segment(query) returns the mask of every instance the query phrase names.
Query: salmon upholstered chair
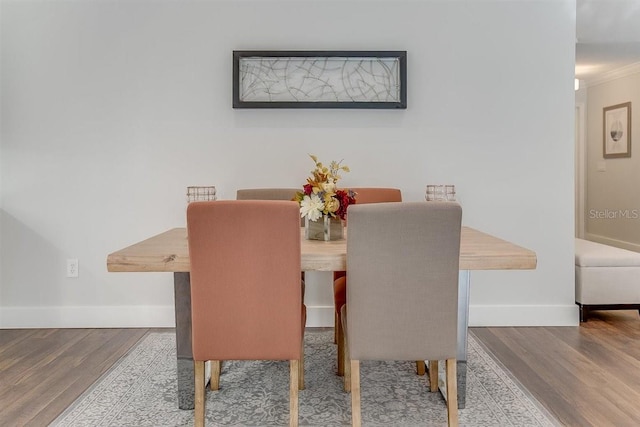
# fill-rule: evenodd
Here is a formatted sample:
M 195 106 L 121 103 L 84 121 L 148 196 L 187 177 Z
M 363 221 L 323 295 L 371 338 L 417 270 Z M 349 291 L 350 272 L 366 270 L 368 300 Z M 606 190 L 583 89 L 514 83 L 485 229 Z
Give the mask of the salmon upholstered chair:
M 343 363 L 343 351 L 341 335 L 342 333 L 340 309 L 345 304 L 346 296 L 346 272 L 334 272 L 334 291 L 335 325 L 334 329 L 335 335 L 334 339 L 338 346 L 338 356 L 337 369 L 338 375 L 343 375 L 344 370 Z M 349 188 L 356 193 L 356 205 L 360 204 L 364 204 L 388 202 L 402 202 L 401 190 L 394 188 Z
M 296 193 L 301 190 L 294 188 L 253 188 L 249 189 L 238 189 L 236 195 L 236 200 L 293 200 Z M 304 226 L 304 219 L 300 218 L 300 226 Z M 302 279 L 304 279 L 304 272 L 301 272 Z M 304 296 L 304 281 L 303 283 L 303 298 Z
M 458 284 L 462 209 L 459 204 L 452 202 L 427 203 L 414 202 L 354 206 L 349 208 L 349 227 L 347 245 L 347 265 L 349 280 L 346 303 L 342 310 L 345 346 L 345 387 L 352 392 L 352 426 L 361 426 L 359 360 L 428 360 L 437 374 L 437 361 L 446 360 L 447 413 L 450 427 L 457 425 L 457 393 L 456 370 L 458 303 Z
M 254 188 L 250 189 L 238 189 L 236 195 L 236 200 L 293 200 L 295 194 L 302 190 L 295 188 Z M 304 221 L 301 217 L 300 221 L 301 221 L 300 225 L 304 227 Z
M 293 201 L 216 201 L 191 203 L 187 209 L 188 242 L 191 267 L 192 341 L 195 375 L 195 426 L 204 426 L 205 394 L 205 361 L 213 361 L 211 388 L 218 389 L 220 360 L 288 360 L 290 364 L 290 425 L 298 426 L 298 391 L 303 370 L 303 336 L 306 313 L 302 300 L 300 281 L 301 264 L 299 206 Z

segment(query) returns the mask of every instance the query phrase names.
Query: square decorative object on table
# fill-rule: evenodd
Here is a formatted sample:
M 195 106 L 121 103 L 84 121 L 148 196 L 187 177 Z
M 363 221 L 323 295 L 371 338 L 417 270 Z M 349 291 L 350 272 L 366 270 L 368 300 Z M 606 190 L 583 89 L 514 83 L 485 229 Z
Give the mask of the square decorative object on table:
M 624 103 L 603 108 L 603 154 L 604 158 L 616 158 L 631 157 L 631 102 Z
M 257 51 L 233 51 L 233 108 L 356 108 L 379 109 L 406 109 L 407 103 L 406 76 L 406 51 Z

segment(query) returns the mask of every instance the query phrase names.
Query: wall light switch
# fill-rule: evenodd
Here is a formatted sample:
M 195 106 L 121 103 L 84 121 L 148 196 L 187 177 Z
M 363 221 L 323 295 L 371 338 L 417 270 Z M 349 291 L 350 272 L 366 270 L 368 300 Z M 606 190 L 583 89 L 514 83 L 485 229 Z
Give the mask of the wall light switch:
M 600 172 L 605 172 L 606 170 L 606 162 L 604 161 L 601 161 L 597 162 L 597 171 Z

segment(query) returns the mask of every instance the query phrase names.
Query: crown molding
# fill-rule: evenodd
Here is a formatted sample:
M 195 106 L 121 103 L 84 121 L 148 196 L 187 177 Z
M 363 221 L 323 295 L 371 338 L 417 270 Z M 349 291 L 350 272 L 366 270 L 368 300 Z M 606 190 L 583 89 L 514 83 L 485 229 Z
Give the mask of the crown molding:
M 590 87 L 609 82 L 613 80 L 628 76 L 633 74 L 640 73 L 640 62 L 636 62 L 614 70 L 609 71 L 591 79 L 585 80 L 586 86 Z

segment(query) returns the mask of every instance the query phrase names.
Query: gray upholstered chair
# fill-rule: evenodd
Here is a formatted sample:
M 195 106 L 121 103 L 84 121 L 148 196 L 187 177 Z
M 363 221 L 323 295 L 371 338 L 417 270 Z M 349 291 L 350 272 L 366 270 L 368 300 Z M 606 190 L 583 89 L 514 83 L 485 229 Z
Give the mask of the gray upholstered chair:
M 341 376 L 345 373 L 343 364 L 344 356 L 344 350 L 342 344 L 342 331 L 340 310 L 345 303 L 346 297 L 346 293 L 347 279 L 345 271 L 338 271 L 333 274 L 334 301 L 335 315 L 334 330 L 335 337 L 334 339 L 338 346 L 337 374 Z M 396 188 L 374 187 L 363 187 L 359 188 L 349 188 L 356 193 L 356 204 L 384 203 L 385 202 L 402 202 L 401 190 Z M 424 362 L 418 362 L 417 370 L 420 375 L 424 374 Z
M 349 227 L 347 245 L 347 265 L 349 280 L 346 303 L 342 310 L 345 344 L 345 387 L 352 392 L 352 424 L 357 427 L 361 424 L 359 360 L 430 360 L 430 369 L 437 368 L 437 360 L 446 360 L 447 409 L 449 425 L 457 425 L 457 393 L 456 370 L 458 286 L 461 221 L 462 212 L 459 204 L 452 202 L 430 203 L 414 202 L 356 205 L 349 208 Z
M 254 188 L 250 189 L 237 189 L 236 200 L 292 200 L 296 192 L 301 191 L 301 189 L 295 188 Z

